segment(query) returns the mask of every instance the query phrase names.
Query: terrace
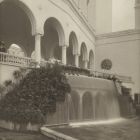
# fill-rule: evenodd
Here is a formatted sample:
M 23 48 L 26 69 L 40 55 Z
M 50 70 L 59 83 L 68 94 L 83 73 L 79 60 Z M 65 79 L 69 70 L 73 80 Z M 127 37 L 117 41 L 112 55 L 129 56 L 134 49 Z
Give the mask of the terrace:
M 113 80 L 113 78 L 118 79 L 123 82 L 126 83 L 132 83 L 132 78 L 130 77 L 114 74 L 104 73 L 96 71 L 90 70 L 92 69 L 87 69 L 74 66 L 70 65 L 64 65 L 60 62 L 58 62 L 63 68 L 64 72 L 69 75 L 75 75 L 79 76 L 81 75 L 100 78 L 106 79 Z M 36 60 L 28 57 L 22 57 L 6 53 L 0 52 L 0 65 L 6 65 L 18 67 L 31 68 L 35 68 L 37 65 L 36 61 L 34 61 Z M 40 66 L 44 66 L 49 65 L 54 63 L 55 62 L 47 61 L 43 60 L 42 62 L 41 60 Z

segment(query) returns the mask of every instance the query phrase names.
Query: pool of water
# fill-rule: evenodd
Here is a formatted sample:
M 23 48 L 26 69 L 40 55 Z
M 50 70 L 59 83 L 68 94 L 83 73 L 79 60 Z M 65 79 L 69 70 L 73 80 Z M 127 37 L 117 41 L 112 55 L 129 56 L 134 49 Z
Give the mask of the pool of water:
M 103 124 L 105 123 L 101 124 L 86 125 L 82 125 L 77 127 L 69 126 L 70 127 L 53 128 L 55 130 L 64 134 L 71 136 L 80 140 L 140 140 L 140 119 L 138 118 L 134 118 L 136 119 L 129 119 L 113 123 Z

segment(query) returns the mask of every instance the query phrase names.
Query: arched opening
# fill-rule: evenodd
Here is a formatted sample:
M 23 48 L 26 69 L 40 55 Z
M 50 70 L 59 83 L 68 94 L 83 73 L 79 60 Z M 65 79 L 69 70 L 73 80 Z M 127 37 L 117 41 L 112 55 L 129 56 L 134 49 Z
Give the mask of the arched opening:
M 71 32 L 69 39 L 69 47 L 67 49 L 67 63 L 68 65 L 72 65 L 75 66 L 75 54 L 77 53 L 78 49 L 78 41 L 75 33 L 73 32 Z
M 0 40 L 5 42 L 7 50 L 11 45 L 12 44 L 16 44 L 16 45 L 21 47 L 21 49 L 25 51 L 27 56 L 30 56 L 32 51 L 34 50 L 34 45 L 35 47 L 34 41 L 35 43 L 34 38 L 32 35 L 32 23 L 30 22 L 31 20 L 33 21 L 27 14 L 25 11 L 25 9 L 28 9 L 29 12 L 30 10 L 24 5 L 18 1 L 12 1 L 8 0 L 6 1 L 2 1 L 4 2 L 0 3 Z
M 93 103 L 92 94 L 88 92 L 86 92 L 83 96 L 82 100 L 83 98 L 83 118 L 84 120 L 89 119 L 93 119 Z
M 86 68 L 87 54 L 87 48 L 85 43 L 82 43 L 80 52 L 79 61 L 79 67 L 84 68 Z
M 45 22 L 44 29 L 44 36 L 42 38 L 42 56 L 45 60 L 54 59 L 58 60 L 62 60 L 62 46 L 64 45 L 65 37 L 63 28 L 60 22 L 56 19 L 52 17 L 46 20 L 48 21 Z
M 79 104 L 80 98 L 77 92 L 76 91 L 72 91 L 70 95 L 69 93 L 69 118 L 71 121 L 75 121 L 78 120 L 79 116 Z
M 92 50 L 91 50 L 89 54 L 89 56 L 88 69 L 89 69 L 93 70 L 94 64 L 94 54 Z

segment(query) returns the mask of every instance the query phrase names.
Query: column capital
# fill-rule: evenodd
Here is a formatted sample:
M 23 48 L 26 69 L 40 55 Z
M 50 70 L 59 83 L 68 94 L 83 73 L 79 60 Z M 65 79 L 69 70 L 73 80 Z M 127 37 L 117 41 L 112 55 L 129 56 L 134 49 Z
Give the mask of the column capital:
M 38 33 L 34 34 L 34 36 L 43 36 L 43 34 L 41 33 Z
M 62 45 L 62 48 L 68 48 L 70 46 L 68 45 Z
M 73 54 L 76 56 L 80 56 L 80 54 L 78 53 Z

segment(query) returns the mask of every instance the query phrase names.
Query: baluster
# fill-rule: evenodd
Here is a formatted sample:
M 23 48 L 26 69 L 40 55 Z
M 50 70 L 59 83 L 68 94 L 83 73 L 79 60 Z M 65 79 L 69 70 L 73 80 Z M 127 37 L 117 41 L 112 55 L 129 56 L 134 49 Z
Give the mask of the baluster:
M 3 54 L 1 54 L 1 60 L 3 63 Z
M 20 59 L 20 64 L 23 65 L 24 65 L 24 58 L 22 56 Z
M 17 57 L 17 62 L 20 66 L 20 57 Z
M 14 60 L 17 65 L 17 61 L 18 63 L 17 59 L 19 59 L 15 56 L 14 55 Z
M 7 62 L 7 54 L 5 54 L 5 62 Z
M 28 68 L 30 60 L 31 59 L 27 59 L 27 64 L 26 64 Z
M 9 63 L 11 62 L 11 55 L 7 55 L 8 64 Z
M 5 61 L 4 58 L 4 54 L 2 54 L 3 58 L 3 63 Z
M 22 58 L 19 57 L 19 64 L 22 65 Z
M 16 63 L 16 58 L 17 57 L 13 56 L 13 63 Z
M 20 57 L 16 57 L 16 62 L 19 66 L 20 64 Z
M 21 58 L 21 65 L 24 65 L 24 58 Z
M 14 63 L 16 63 L 16 58 L 17 57 L 13 56 Z
M 3 54 L 1 54 L 1 60 L 3 63 Z
M 25 61 L 24 65 L 27 66 L 27 65 L 28 61 L 27 63 L 28 59 L 25 59 Z
M 4 59 L 3 52 L 1 55 L 2 59 L 1 57 L 3 63 Z

